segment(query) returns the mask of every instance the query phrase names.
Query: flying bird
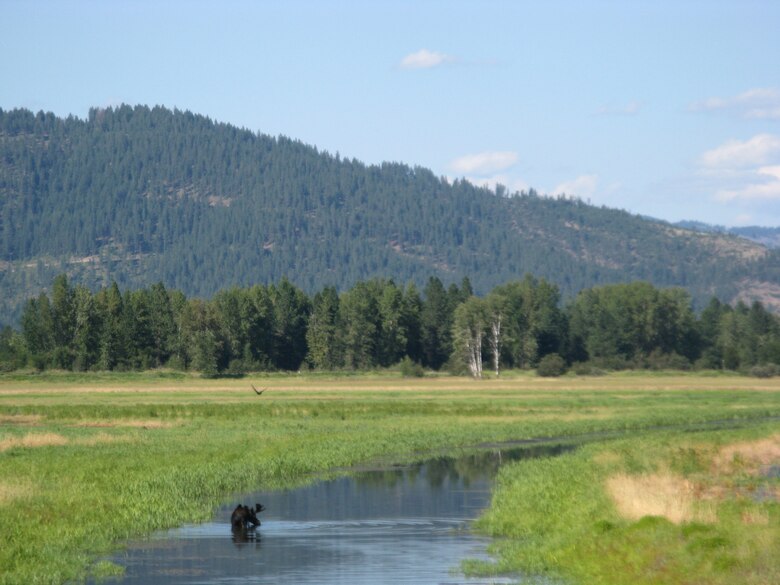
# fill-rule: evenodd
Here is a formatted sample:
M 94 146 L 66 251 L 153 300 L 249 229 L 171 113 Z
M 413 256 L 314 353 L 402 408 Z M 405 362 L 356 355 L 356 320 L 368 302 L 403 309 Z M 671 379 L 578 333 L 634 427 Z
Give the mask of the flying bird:
M 252 384 L 250 384 L 257 395 L 261 395 L 265 390 L 265 388 L 259 390 Z

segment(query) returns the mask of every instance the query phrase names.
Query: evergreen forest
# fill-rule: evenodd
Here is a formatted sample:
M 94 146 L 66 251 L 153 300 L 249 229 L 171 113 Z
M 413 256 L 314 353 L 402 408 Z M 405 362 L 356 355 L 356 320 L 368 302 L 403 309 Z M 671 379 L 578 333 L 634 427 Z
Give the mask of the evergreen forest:
M 240 375 L 248 371 L 367 370 L 399 366 L 405 375 L 423 375 L 423 368 L 482 377 L 484 369 L 499 375 L 504 368 L 533 368 L 556 376 L 573 364 L 578 373 L 591 374 L 622 368 L 683 369 L 697 368 L 738 370 L 766 376 L 780 374 L 780 318 L 765 309 L 760 303 L 728 305 L 713 298 L 698 316 L 692 310 L 690 294 L 681 288 L 659 289 L 646 282 L 605 285 L 584 290 L 563 306 L 558 287 L 544 279 L 531 276 L 497 286 L 484 296 L 475 296 L 469 279 L 446 287 L 438 277 L 430 276 L 421 292 L 413 282 L 402 287 L 387 279 L 360 281 L 343 293 L 328 285 L 311 296 L 286 279 L 274 284 L 221 290 L 208 302 L 165 287 L 162 283 L 123 292 L 115 283 L 94 293 L 82 285 L 72 285 L 64 273 L 54 279 L 51 292 L 26 301 L 19 331 L 6 326 L 0 334 L 0 369 L 130 370 L 166 367 L 212 375 Z
M 213 318 L 210 307 L 229 302 L 229 286 L 266 299 L 254 301 L 263 316 L 283 287 L 294 286 L 309 295 L 314 319 L 317 295 L 331 297 L 390 278 L 426 289 L 431 275 L 448 287 L 468 277 L 479 296 L 529 273 L 555 285 L 564 299 L 573 300 L 582 289 L 643 280 L 657 287 L 684 287 L 698 311 L 714 296 L 731 303 L 759 299 L 770 309 L 780 298 L 780 252 L 731 234 L 698 232 L 562 196 L 551 198 L 530 192 L 511 193 L 502 187 L 492 190 L 435 176 L 427 169 L 393 162 L 371 165 L 318 150 L 293 139 L 252 132 L 185 111 L 144 106 L 91 109 L 86 119 L 20 109 L 0 112 L 0 325 L 20 326 L 26 300 L 43 292 L 53 298 L 54 277 L 65 272 L 81 297 L 99 289 L 90 302 L 104 311 L 122 296 L 122 308 L 163 293 L 152 287 L 157 282 L 193 298 L 215 298 L 198 309 L 173 298 L 206 320 Z M 254 343 L 248 355 L 230 339 L 217 361 L 222 369 L 232 360 L 245 358 L 285 368 L 305 358 L 300 347 L 279 364 L 280 348 Z M 131 353 L 115 362 L 163 362 L 172 356 Z M 384 349 L 371 359 L 384 364 L 399 352 Z M 339 360 L 353 366 L 365 359 L 347 351 Z M 138 290 L 127 298 L 110 291 L 113 281 L 123 290 Z M 409 352 L 431 366 L 442 359 Z M 114 359 L 108 352 L 102 365 L 111 367 Z M 91 367 L 87 351 L 78 363 Z M 180 360 L 193 358 L 177 349 Z

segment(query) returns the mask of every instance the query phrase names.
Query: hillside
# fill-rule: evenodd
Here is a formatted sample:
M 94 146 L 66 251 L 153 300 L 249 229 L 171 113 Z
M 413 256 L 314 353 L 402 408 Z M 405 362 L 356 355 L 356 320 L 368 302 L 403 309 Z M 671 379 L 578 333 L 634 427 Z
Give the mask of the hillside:
M 763 227 L 759 226 L 729 227 L 707 224 L 702 222 L 692 221 L 676 222 L 674 225 L 688 229 L 708 233 L 725 233 L 737 235 L 763 245 L 771 249 L 780 249 L 780 227 Z
M 189 295 L 208 296 L 227 286 L 274 282 L 285 276 L 309 292 L 331 284 L 342 290 L 361 280 L 377 275 L 422 284 L 433 274 L 449 284 L 469 275 L 478 294 L 529 272 L 557 283 L 565 297 L 596 284 L 643 279 L 660 286 L 684 285 L 700 305 L 714 294 L 725 300 L 759 298 L 780 307 L 780 252 L 729 234 L 696 232 L 611 209 L 594 207 L 575 200 L 544 198 L 532 192 L 502 196 L 462 181 L 446 182 L 426 169 L 394 163 L 370 165 L 325 153 L 294 140 L 254 133 L 184 111 L 124 106 L 115 109 L 91 109 L 87 120 L 19 110 L 0 111 L 0 322 L 14 322 L 25 299 L 49 286 L 54 275 L 66 271 L 73 281 L 95 287 L 115 280 L 123 287 L 137 287 L 160 281 Z

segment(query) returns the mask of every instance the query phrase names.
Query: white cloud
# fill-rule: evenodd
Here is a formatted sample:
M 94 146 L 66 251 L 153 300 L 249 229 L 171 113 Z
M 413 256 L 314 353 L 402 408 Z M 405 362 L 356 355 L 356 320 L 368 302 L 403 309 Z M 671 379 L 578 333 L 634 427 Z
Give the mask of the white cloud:
M 405 69 L 423 69 L 436 67 L 446 63 L 453 62 L 454 58 L 451 56 L 443 53 L 422 49 L 418 51 L 407 55 L 400 61 L 400 66 Z
M 572 180 L 564 182 L 555 187 L 553 191 L 554 195 L 564 194 L 571 196 L 576 196 L 582 198 L 589 198 L 595 194 L 598 182 L 598 175 L 592 174 L 590 175 L 582 175 Z
M 744 118 L 759 119 L 769 119 L 780 120 L 780 90 L 773 88 L 753 88 L 736 96 L 728 97 L 713 97 L 691 104 L 690 109 L 694 111 L 726 111 L 735 113 Z
M 637 101 L 632 101 L 625 105 L 616 107 L 606 105 L 599 108 L 596 113 L 599 115 L 634 115 L 639 113 L 642 107 L 641 103 Z
M 450 164 L 450 168 L 457 173 L 468 175 L 487 176 L 512 167 L 518 162 L 518 153 L 511 151 L 490 151 L 479 153 L 466 155 L 453 160 Z
M 471 177 L 467 176 L 463 178 L 477 187 L 484 187 L 494 191 L 501 185 L 506 188 L 507 194 L 513 194 L 517 192 L 528 192 L 530 186 L 526 181 L 503 174 L 499 174 L 487 177 Z
M 775 107 L 753 108 L 745 111 L 744 116 L 750 119 L 773 119 L 780 120 L 780 106 Z
M 721 201 L 748 200 L 758 200 L 769 201 L 780 200 L 780 165 L 762 167 L 758 168 L 741 187 L 734 189 L 726 189 L 718 191 L 717 195 L 717 199 Z
M 701 155 L 699 162 L 702 168 L 701 173 L 714 187 L 715 199 L 723 203 L 747 203 L 768 205 L 780 200 L 780 137 L 769 134 L 761 134 L 744 141 L 732 140 Z
M 771 164 L 775 157 L 780 154 L 780 138 L 770 134 L 760 134 L 746 141 L 730 140 L 718 147 L 702 154 L 699 160 L 700 165 L 713 169 L 734 169 L 753 168 L 763 165 Z

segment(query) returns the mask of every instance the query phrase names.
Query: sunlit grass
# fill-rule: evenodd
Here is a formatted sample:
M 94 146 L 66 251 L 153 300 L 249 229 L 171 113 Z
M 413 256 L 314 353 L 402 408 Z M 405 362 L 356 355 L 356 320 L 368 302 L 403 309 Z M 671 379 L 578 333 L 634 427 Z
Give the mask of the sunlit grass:
M 780 582 L 780 479 L 761 474 L 755 466 L 731 465 L 741 460 L 738 455 L 723 464 L 723 454 L 749 450 L 762 462 L 773 452 L 775 438 L 765 436 L 778 428 L 776 424 L 756 428 L 696 434 L 669 432 L 588 445 L 555 459 L 522 461 L 502 468 L 492 506 L 478 523 L 481 530 L 498 538 L 494 550 L 499 559 L 497 566 L 468 565 L 474 571 L 520 571 L 528 575 L 554 575 L 566 582 L 587 584 L 642 585 L 690 584 L 695 585 L 759 585 Z
M 745 424 L 780 415 L 780 384 L 776 381 L 730 376 L 673 375 L 540 378 L 521 372 L 508 372 L 500 378 L 480 381 L 442 376 L 406 380 L 395 373 L 305 375 L 279 374 L 208 380 L 175 372 L 88 375 L 54 372 L 41 375 L 0 378 L 0 556 L 0 583 L 59 583 L 80 579 L 89 573 L 112 573 L 116 567 L 95 563 L 99 556 L 129 538 L 178 524 L 208 519 L 214 508 L 240 491 L 294 485 L 325 471 L 388 456 L 403 457 L 491 441 L 559 436 L 587 436 L 592 441 L 602 432 L 634 434 L 643 430 L 655 436 L 659 427 L 693 427 L 720 420 L 727 424 Z M 589 451 L 590 447 L 564 457 L 570 466 L 561 470 L 553 460 L 540 464 L 558 484 L 550 493 L 564 500 L 581 498 L 580 488 L 593 496 L 584 507 L 559 509 L 535 495 L 534 505 L 551 513 L 540 526 L 526 524 L 497 498 L 491 518 L 503 528 L 494 532 L 539 541 L 558 538 L 556 530 L 582 522 L 590 512 L 608 513 L 611 522 L 621 521 L 606 488 L 606 478 L 622 473 L 629 477 L 668 471 L 687 478 L 684 457 L 668 470 L 632 464 L 631 448 Z M 729 512 L 741 527 L 772 527 L 777 520 L 772 510 L 738 507 Z M 250 382 L 267 389 L 260 398 L 252 391 Z M 555 570 L 554 563 L 535 563 L 533 568 Z M 724 444 L 706 453 L 715 462 Z M 748 449 L 728 461 L 749 460 Z M 546 486 L 546 472 L 540 471 L 535 480 Z M 751 533 L 756 543 L 769 537 Z M 747 445 L 762 438 L 744 436 Z

